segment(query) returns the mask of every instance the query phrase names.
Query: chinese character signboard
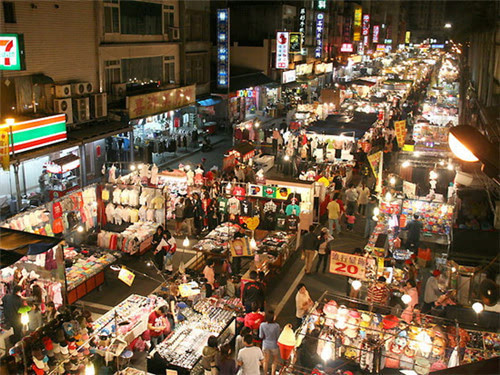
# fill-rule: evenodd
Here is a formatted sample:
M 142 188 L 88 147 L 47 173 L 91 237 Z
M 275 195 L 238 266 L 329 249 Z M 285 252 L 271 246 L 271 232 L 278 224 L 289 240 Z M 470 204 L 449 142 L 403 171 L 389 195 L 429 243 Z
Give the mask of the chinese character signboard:
M 16 71 L 25 70 L 25 65 L 24 42 L 23 34 L 0 34 L 0 70 L 7 70 Z
M 331 251 L 330 256 L 330 263 L 329 272 L 332 273 L 350 277 L 364 280 L 365 276 L 367 263 L 367 259 L 364 257 L 341 252 Z
M 306 8 L 302 7 L 299 12 L 299 31 L 301 35 L 301 43 L 302 47 L 305 43 L 306 29 Z
M 194 85 L 184 87 L 166 90 L 139 95 L 127 97 L 127 106 L 130 119 L 145 117 L 165 112 L 186 106 L 196 102 L 196 86 Z
M 316 14 L 316 30 L 315 37 L 316 41 L 315 56 L 317 58 L 322 58 L 323 41 L 324 19 L 324 13 L 321 12 Z
M 284 84 L 297 81 L 296 80 L 296 71 L 294 70 L 291 70 L 287 71 L 283 71 L 282 78 L 282 83 Z
M 370 15 L 366 14 L 364 15 L 363 16 L 362 31 L 362 35 L 366 37 L 369 33 L 370 25 Z
M 289 47 L 289 52 L 293 54 L 296 54 L 301 53 L 302 47 L 301 33 L 291 32 L 289 35 L 290 40 Z
M 359 41 L 361 40 L 361 36 L 362 16 L 362 9 L 360 6 L 356 6 L 354 12 L 354 24 L 353 41 Z
M 327 7 L 327 0 L 316 0 L 316 9 L 321 10 L 325 10 Z
M 276 69 L 288 69 L 289 51 L 289 32 L 277 32 L 276 41 Z
M 374 25 L 373 28 L 373 34 L 372 41 L 373 43 L 377 43 L 379 42 L 379 38 L 380 26 L 378 25 Z
M 340 52 L 351 53 L 353 52 L 353 44 L 351 43 L 343 43 L 341 46 Z
M 63 141 L 67 140 L 66 117 L 65 113 L 51 116 L 17 123 L 10 125 L 0 125 L 0 134 L 7 132 L 12 133 L 12 138 L 10 146 L 11 152 L 15 152 L 18 153 L 38 148 Z
M 10 144 L 9 137 L 9 132 L 5 130 L 0 130 L 0 162 L 1 166 L 4 171 L 8 171 L 10 168 L 10 163 L 9 142 Z
M 217 84 L 218 88 L 228 88 L 229 86 L 230 48 L 230 42 L 229 38 L 230 34 L 229 9 L 218 9 L 217 12 Z

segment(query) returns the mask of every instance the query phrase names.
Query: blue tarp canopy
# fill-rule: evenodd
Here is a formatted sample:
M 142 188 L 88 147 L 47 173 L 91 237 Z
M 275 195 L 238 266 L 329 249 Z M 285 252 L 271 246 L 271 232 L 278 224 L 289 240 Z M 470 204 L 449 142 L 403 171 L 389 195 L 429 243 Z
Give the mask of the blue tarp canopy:
M 313 123 L 307 130 L 318 134 L 335 135 L 339 135 L 342 133 L 354 132 L 356 138 L 361 138 L 367 130 L 369 130 L 377 119 L 377 114 L 370 114 L 358 112 L 355 112 L 353 116 L 341 115 L 330 115 L 324 120 L 320 120 Z
M 220 102 L 221 102 L 221 98 L 212 96 L 212 97 L 205 99 L 196 101 L 201 106 L 207 107 L 208 106 L 212 106 Z

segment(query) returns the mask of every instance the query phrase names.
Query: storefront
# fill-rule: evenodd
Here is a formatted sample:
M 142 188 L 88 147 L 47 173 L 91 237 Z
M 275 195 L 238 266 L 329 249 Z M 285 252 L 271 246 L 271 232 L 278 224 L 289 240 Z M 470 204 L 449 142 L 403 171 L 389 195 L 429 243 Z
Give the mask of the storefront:
M 202 124 L 199 119 L 196 104 L 196 90 L 195 85 L 131 96 L 127 96 L 127 107 L 130 123 L 134 128 L 134 159 L 147 163 L 160 165 L 164 163 L 181 148 L 186 149 L 198 143 L 198 130 L 202 128 Z

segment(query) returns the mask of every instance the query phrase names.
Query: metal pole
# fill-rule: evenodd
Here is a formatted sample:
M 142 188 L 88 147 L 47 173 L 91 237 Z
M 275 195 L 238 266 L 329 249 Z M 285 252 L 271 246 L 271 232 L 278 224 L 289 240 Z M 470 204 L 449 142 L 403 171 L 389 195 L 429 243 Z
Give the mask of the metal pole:
M 134 137 L 133 130 L 132 130 L 128 132 L 129 136 L 129 140 L 130 154 L 130 162 L 134 162 Z

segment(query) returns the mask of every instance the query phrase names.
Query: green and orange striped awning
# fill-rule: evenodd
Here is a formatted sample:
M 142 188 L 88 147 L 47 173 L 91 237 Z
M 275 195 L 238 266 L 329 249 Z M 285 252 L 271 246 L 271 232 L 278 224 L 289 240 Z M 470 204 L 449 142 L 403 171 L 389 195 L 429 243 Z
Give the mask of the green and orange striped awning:
M 10 134 L 12 131 L 12 137 L 10 147 L 10 152 L 19 153 L 49 145 L 67 140 L 66 118 L 64 114 L 59 114 L 57 115 L 16 123 L 12 125 L 0 125 L 0 130 L 8 132 Z

